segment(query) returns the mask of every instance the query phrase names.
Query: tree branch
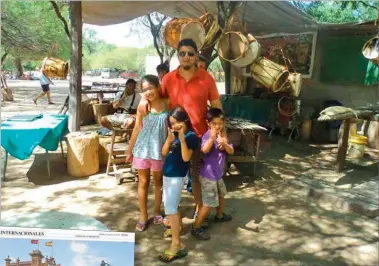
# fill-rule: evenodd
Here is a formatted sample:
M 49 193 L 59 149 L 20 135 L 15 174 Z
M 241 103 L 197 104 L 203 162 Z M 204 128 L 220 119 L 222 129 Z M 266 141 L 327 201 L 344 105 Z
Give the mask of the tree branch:
M 379 7 L 377 7 L 373 5 L 371 5 L 364 1 L 358 1 L 358 3 L 360 3 L 365 6 L 368 7 L 372 8 L 378 11 Z
M 55 12 L 58 18 L 62 21 L 64 28 L 66 34 L 69 40 L 71 41 L 71 36 L 68 25 L 67 21 L 66 21 L 62 15 L 58 6 L 56 2 L 54 1 L 49 1 L 52 5 Z
M 2 54 L 1 61 L 1 66 L 4 62 L 4 61 L 8 54 L 8 52 L 5 52 L 3 56 Z

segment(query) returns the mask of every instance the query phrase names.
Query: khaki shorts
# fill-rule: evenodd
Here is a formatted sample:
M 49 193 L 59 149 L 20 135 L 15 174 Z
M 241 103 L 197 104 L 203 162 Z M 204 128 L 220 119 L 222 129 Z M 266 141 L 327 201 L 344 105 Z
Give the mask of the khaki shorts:
M 134 122 L 134 116 L 133 118 L 130 114 L 122 113 L 116 113 L 112 115 L 109 115 L 105 116 L 114 128 L 115 127 L 120 127 L 124 125 L 127 120 L 128 119 L 132 119 Z
M 200 179 L 202 195 L 202 201 L 205 206 L 212 207 L 218 207 L 219 205 L 219 197 L 225 197 L 225 196 L 227 192 L 225 184 L 222 178 L 221 179 L 216 181 L 200 176 L 199 179 Z

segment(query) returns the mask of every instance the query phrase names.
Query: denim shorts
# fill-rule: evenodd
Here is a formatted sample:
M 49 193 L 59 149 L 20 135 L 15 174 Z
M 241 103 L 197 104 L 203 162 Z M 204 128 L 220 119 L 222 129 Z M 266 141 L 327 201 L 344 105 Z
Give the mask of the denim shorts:
M 170 215 L 177 214 L 178 212 L 178 207 L 181 199 L 181 195 L 184 184 L 184 177 L 169 177 L 163 176 L 163 198 L 165 213 L 166 215 Z

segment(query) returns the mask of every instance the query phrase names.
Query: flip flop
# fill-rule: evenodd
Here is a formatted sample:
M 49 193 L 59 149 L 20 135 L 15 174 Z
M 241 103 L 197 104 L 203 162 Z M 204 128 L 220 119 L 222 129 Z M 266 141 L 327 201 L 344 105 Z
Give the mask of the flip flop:
M 168 250 L 166 250 L 159 256 L 159 260 L 163 262 L 168 263 L 178 259 L 186 257 L 188 254 L 188 250 L 185 248 L 184 248 L 180 250 L 176 253 L 173 253 Z
M 148 226 L 148 222 L 150 221 L 142 222 L 138 221 L 136 225 L 135 231 L 136 230 L 138 232 L 142 232 L 146 230 Z
M 153 217 L 153 222 L 156 226 L 157 225 L 163 224 L 163 217 L 161 215 L 157 215 Z

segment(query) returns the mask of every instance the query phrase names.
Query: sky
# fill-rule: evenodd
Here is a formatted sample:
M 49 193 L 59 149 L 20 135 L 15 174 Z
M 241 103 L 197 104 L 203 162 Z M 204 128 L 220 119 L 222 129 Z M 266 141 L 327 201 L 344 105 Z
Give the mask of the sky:
M 97 38 L 105 41 L 114 45 L 124 47 L 143 47 L 148 46 L 153 44 L 152 37 L 148 38 L 141 36 L 141 37 L 137 34 L 129 34 L 131 29 L 137 27 L 133 21 L 129 21 L 124 23 L 106 26 L 101 26 L 86 24 L 83 25 L 83 29 L 87 29 L 86 28 L 95 30 L 97 33 Z
M 115 242 L 91 241 L 53 240 L 53 250 L 56 263 L 62 266 L 99 266 L 102 260 L 108 263 L 112 266 L 130 266 L 134 265 L 134 243 L 130 242 Z M 18 256 L 21 261 L 30 261 L 31 257 L 29 255 L 30 251 L 37 249 L 38 245 L 31 244 L 31 239 L 13 238 L 0 238 L 0 265 L 3 265 L 5 259 L 9 255 L 13 262 Z M 39 248 L 43 255 L 48 256 L 52 256 L 52 247 L 45 247 L 45 242 L 50 240 L 39 239 Z

